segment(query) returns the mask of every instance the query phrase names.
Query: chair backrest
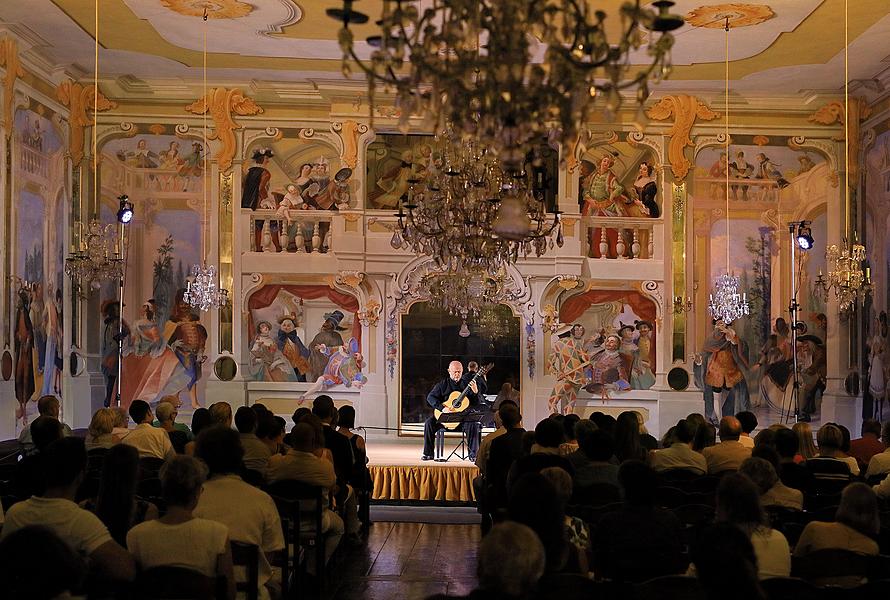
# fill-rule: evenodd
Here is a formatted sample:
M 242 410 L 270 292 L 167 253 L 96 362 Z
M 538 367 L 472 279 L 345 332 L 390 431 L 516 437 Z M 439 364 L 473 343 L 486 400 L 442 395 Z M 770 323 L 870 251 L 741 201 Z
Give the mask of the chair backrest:
M 235 541 L 231 541 L 233 564 L 236 567 L 244 567 L 247 577 L 243 580 L 236 580 L 236 591 L 244 593 L 247 600 L 257 600 L 259 584 L 258 579 L 258 569 L 259 549 L 257 545 Z
M 814 600 L 820 596 L 820 589 L 815 585 L 803 579 L 795 577 L 774 577 L 761 580 L 760 584 L 766 595 L 769 600 Z
M 688 494 L 678 487 L 668 486 L 661 485 L 656 489 L 656 500 L 659 505 L 666 508 L 674 508 L 686 504 L 690 504 Z
M 576 486 L 573 491 L 572 502 L 575 504 L 593 506 L 601 506 L 607 504 L 621 501 L 621 491 L 617 486 L 607 483 L 595 483 L 585 486 Z
M 870 569 L 872 557 L 867 555 L 842 549 L 823 549 L 802 556 L 792 557 L 792 575 L 809 581 L 851 576 L 866 577 Z
M 187 568 L 167 566 L 149 568 L 141 572 L 137 577 L 133 587 L 135 597 L 141 600 L 178 600 L 182 599 L 201 600 L 213 600 L 216 596 L 216 584 L 215 579 L 206 576 L 199 572 Z
M 153 457 L 144 457 L 139 459 L 139 465 L 140 469 L 139 474 L 140 479 L 153 478 L 157 478 L 159 474 L 160 470 L 164 463 L 164 459 Z
M 296 556 L 299 556 L 300 510 L 300 501 L 296 499 L 285 498 L 271 495 L 279 514 L 283 532 L 284 542 L 284 549 L 280 559 L 280 563 L 273 563 L 281 568 L 282 574 L 281 586 L 282 590 L 282 598 L 289 598 L 288 592 L 291 570 L 300 568 L 296 557 L 291 565 L 290 549 L 293 548 Z
M 668 575 L 655 578 L 645 582 L 635 585 L 635 592 L 634 597 L 638 600 L 705 600 L 706 596 L 704 591 L 697 578 L 683 575 Z
M 243 481 L 256 487 L 263 487 L 265 484 L 265 478 L 262 472 L 254 469 L 243 467 L 240 474 Z

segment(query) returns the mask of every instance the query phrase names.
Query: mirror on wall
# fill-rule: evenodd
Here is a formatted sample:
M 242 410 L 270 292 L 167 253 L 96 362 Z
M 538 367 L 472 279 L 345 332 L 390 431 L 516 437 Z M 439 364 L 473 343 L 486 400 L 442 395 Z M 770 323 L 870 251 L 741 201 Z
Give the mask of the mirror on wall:
M 76 377 L 82 375 L 86 369 L 86 358 L 78 352 L 72 351 L 69 358 L 69 367 L 72 376 Z
M 10 351 L 6 350 L 3 354 L 0 366 L 0 372 L 4 381 L 8 381 L 12 378 L 13 364 L 12 355 Z
M 234 359 L 230 356 L 220 356 L 214 363 L 214 372 L 217 378 L 222 381 L 230 381 L 234 379 L 237 373 L 237 365 Z

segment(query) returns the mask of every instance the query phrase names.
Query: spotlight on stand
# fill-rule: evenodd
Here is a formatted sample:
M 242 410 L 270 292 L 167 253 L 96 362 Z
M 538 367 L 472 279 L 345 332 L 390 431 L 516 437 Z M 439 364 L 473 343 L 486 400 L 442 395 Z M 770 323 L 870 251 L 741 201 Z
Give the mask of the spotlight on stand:
M 134 216 L 133 205 L 129 200 L 128 196 L 124 194 L 118 197 L 119 203 L 119 210 L 117 213 L 117 219 L 122 224 L 129 224 Z
M 811 229 L 809 226 L 810 221 L 801 221 L 798 225 L 796 235 L 796 240 L 799 248 L 804 251 L 812 249 L 814 245 L 814 239 L 812 236 Z

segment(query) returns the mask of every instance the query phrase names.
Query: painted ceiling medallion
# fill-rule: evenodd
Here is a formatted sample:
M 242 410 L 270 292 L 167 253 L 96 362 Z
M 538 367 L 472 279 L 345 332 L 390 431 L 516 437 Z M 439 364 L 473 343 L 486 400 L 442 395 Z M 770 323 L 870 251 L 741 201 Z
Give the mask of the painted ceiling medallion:
M 236 0 L 161 0 L 162 5 L 175 12 L 185 16 L 202 17 L 206 8 L 209 18 L 220 19 L 232 19 L 246 16 L 252 12 L 254 7 L 250 4 Z
M 768 5 L 737 3 L 728 3 L 716 5 L 698 7 L 685 15 L 686 22 L 694 27 L 715 28 L 723 28 L 728 17 L 731 28 L 735 28 L 760 24 L 776 16 L 773 11 Z

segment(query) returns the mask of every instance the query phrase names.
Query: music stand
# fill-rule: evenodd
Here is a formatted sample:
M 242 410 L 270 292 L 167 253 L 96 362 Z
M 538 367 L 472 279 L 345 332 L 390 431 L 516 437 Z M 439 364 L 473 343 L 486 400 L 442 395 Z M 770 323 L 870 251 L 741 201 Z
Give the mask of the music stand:
M 443 459 L 444 451 L 444 434 L 447 429 L 441 429 L 436 432 L 435 459 L 436 462 L 448 462 L 450 458 L 456 455 L 460 460 L 467 460 L 469 455 L 467 433 L 465 430 L 461 429 L 461 440 L 448 456 Z M 441 424 L 450 423 L 470 423 L 474 422 L 478 424 L 481 432 L 481 421 L 486 414 L 479 412 L 464 413 L 442 413 L 437 421 Z

